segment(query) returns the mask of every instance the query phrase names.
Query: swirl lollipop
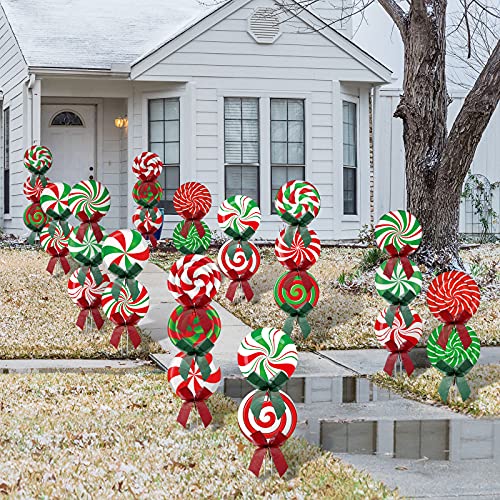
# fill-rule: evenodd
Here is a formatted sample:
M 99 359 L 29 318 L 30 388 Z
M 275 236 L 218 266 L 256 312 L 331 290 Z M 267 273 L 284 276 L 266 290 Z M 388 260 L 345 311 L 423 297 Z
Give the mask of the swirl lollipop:
M 170 270 L 167 285 L 175 300 L 186 307 L 201 307 L 207 304 L 214 298 L 218 291 L 221 283 L 221 275 L 216 265 L 210 258 L 195 254 L 190 254 L 182 257 L 174 263 Z
M 149 152 L 144 152 L 134 158 L 132 167 L 132 171 L 141 181 L 155 181 L 161 174 L 163 166 L 163 163 L 161 159 L 157 154 Z
M 283 185 L 277 193 L 275 201 L 275 206 L 278 213 L 285 221 L 292 225 L 306 226 L 318 215 L 320 208 L 320 196 L 318 190 L 311 183 L 304 181 L 292 180 Z
M 253 298 L 254 294 L 248 281 L 257 271 L 260 266 L 260 256 L 257 248 L 250 242 L 245 243 L 250 250 L 251 257 L 248 258 L 240 243 L 232 241 L 227 241 L 220 249 L 218 255 L 218 265 L 223 274 L 228 277 L 231 281 L 227 291 L 226 296 L 230 302 L 234 300 L 236 290 L 241 286 L 247 300 L 249 301 Z
M 275 284 L 274 291 L 274 297 L 278 306 L 289 315 L 283 327 L 284 331 L 289 334 L 292 332 L 294 322 L 296 317 L 303 334 L 306 339 L 309 334 L 311 329 L 306 317 L 312 309 L 316 306 L 319 299 L 319 287 L 314 277 L 310 274 L 306 272 L 289 272 L 282 275 Z
M 79 228 L 75 228 L 70 232 L 68 240 L 68 250 L 73 259 L 74 259 L 83 266 L 91 267 L 95 268 L 102 263 L 102 243 L 100 243 L 91 227 L 87 227 L 81 240 L 78 237 Z M 102 226 L 99 230 L 103 231 Z
M 133 187 L 132 195 L 133 199 L 137 205 L 148 208 L 152 208 L 160 202 L 163 192 L 163 190 L 160 183 L 155 181 L 143 181 L 139 180 Z
M 383 215 L 375 227 L 375 237 L 377 245 L 391 256 L 402 255 L 407 255 L 415 251 L 421 243 L 422 239 L 422 229 L 420 223 L 416 217 L 409 212 L 401 210 L 392 211 Z
M 71 275 L 68 282 L 68 293 L 71 299 L 81 310 L 75 325 L 81 330 L 83 330 L 88 316 L 91 314 L 96 326 L 99 331 L 103 327 L 104 321 L 99 311 L 99 307 L 101 304 L 102 294 L 105 288 L 109 285 L 110 281 L 108 275 L 104 273 L 101 276 L 100 281 L 96 280 L 90 269 L 87 270 L 84 277 L 83 283 L 80 283 L 79 278 L 80 270 L 76 269 Z
M 63 227 L 66 235 L 70 232 L 67 223 L 63 223 L 71 214 L 69 207 L 69 196 L 71 189 L 70 185 L 60 182 L 56 182 L 47 184 L 40 197 L 40 205 L 45 213 L 54 220 L 59 221 Z
M 132 217 L 132 221 L 137 230 L 142 234 L 144 238 L 148 238 L 154 249 L 157 245 L 157 241 L 154 235 L 156 231 L 160 228 L 163 222 L 162 214 L 158 208 L 154 207 L 147 209 L 138 207 Z
M 204 217 L 210 209 L 212 202 L 211 195 L 209 191 L 204 185 L 197 182 L 188 182 L 181 185 L 176 191 L 173 198 L 173 205 L 178 215 L 187 220 L 198 220 Z
M 197 223 L 202 225 L 203 230 L 198 232 L 198 227 L 191 223 L 191 221 L 181 221 L 176 226 L 173 233 L 173 242 L 176 249 L 182 253 L 186 254 L 204 254 L 209 247 L 211 242 L 211 233 L 209 228 L 205 222 L 201 221 L 197 221 Z M 189 228 L 186 230 L 186 225 Z
M 32 231 L 28 238 L 28 243 L 33 244 L 35 240 L 37 234 L 41 233 L 48 221 L 47 215 L 45 213 L 42 209 L 40 203 L 36 202 L 29 205 L 25 210 L 23 216 L 23 221 L 26 227 Z
M 317 261 L 321 252 L 321 246 L 320 241 L 315 231 L 311 230 L 308 231 L 310 240 L 307 245 L 304 239 L 303 234 L 298 231 L 294 231 L 291 241 L 286 242 L 287 229 L 282 229 L 275 243 L 275 254 L 279 262 L 290 270 L 306 270 L 313 266 Z
M 52 155 L 49 149 L 43 146 L 34 145 L 27 149 L 24 156 L 24 166 L 33 174 L 32 179 L 35 175 L 40 177 L 40 180 L 45 187 L 46 183 L 44 175 L 51 167 L 53 159 Z
M 227 199 L 221 204 L 217 215 L 218 223 L 221 228 L 227 235 L 236 240 L 249 240 L 257 230 L 261 221 L 261 213 L 257 204 L 252 198 L 242 195 L 236 195 Z
M 28 200 L 32 202 L 39 202 L 42 192 L 45 188 L 46 184 L 49 180 L 47 177 L 45 180 L 45 186 L 39 176 L 35 176 L 34 178 L 28 176 L 23 185 L 23 193 Z
M 149 295 L 147 289 L 140 282 L 136 282 L 136 290 L 131 289 L 126 281 L 118 287 L 118 293 L 116 293 L 116 284 L 110 282 L 105 288 L 102 294 L 102 306 L 105 314 L 116 326 L 111 336 L 110 343 L 117 349 L 122 335 L 126 332 L 136 349 L 141 342 L 141 338 L 135 326 L 147 313 L 149 309 Z
M 293 434 L 297 424 L 297 412 L 294 403 L 286 393 L 280 391 L 280 396 L 285 405 L 285 410 L 280 418 L 277 416 L 274 408 L 269 398 L 264 401 L 260 415 L 256 418 L 251 409 L 252 401 L 257 391 L 253 391 L 246 396 L 242 401 L 238 410 L 238 423 L 241 431 L 248 440 L 258 447 L 250 463 L 249 470 L 258 476 L 264 459 L 269 452 L 280 476 L 286 472 L 288 465 L 279 447 Z
M 69 273 L 71 268 L 66 256 L 69 254 L 68 247 L 69 232 L 66 236 L 61 226 L 57 225 L 47 225 L 42 230 L 40 234 L 40 243 L 44 251 L 46 251 L 51 257 L 47 266 L 47 271 L 51 274 L 53 274 L 56 263 L 60 262 L 62 268 L 65 274 Z M 69 230 L 71 231 L 73 227 L 69 226 Z
M 400 261 L 395 266 L 392 275 L 389 279 L 384 271 L 388 261 L 382 263 L 377 270 L 375 277 L 375 284 L 376 290 L 379 295 L 390 303 L 400 303 L 413 300 L 420 292 L 422 287 L 422 274 L 415 264 L 411 264 L 413 269 L 410 278 L 408 278 Z

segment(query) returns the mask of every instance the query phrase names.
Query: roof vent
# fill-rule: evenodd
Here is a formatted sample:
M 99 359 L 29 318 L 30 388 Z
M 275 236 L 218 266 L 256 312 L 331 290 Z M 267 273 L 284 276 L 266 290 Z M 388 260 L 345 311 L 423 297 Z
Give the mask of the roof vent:
M 280 35 L 280 24 L 276 9 L 269 7 L 258 7 L 249 18 L 248 33 L 254 38 L 257 43 L 270 44 L 275 42 Z

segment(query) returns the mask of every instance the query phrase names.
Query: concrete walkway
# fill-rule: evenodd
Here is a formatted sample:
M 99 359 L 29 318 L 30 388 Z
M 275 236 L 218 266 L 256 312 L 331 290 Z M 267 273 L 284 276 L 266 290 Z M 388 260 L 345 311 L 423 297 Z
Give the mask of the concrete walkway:
M 0 360 L 0 373 L 34 373 L 39 372 L 43 373 L 54 372 L 108 372 L 111 370 L 124 373 L 128 371 L 148 366 L 151 366 L 151 362 L 142 360 L 109 360 L 77 359 L 15 359 L 13 360 Z

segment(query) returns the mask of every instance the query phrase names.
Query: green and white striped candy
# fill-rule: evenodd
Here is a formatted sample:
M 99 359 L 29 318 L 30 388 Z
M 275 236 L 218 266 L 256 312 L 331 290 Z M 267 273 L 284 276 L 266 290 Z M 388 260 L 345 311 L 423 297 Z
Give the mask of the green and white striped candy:
M 219 225 L 222 230 L 232 238 L 247 240 L 257 231 L 261 221 L 261 212 L 256 202 L 250 197 L 243 195 L 235 195 L 225 200 L 220 206 L 217 215 Z
M 205 231 L 203 237 L 200 237 L 196 225 L 191 221 L 181 221 L 176 226 L 173 233 L 173 242 L 176 249 L 182 253 L 187 255 L 190 254 L 204 254 L 209 247 L 211 242 L 211 233 L 207 224 L 203 221 L 199 221 L 203 227 L 204 231 Z M 186 224 L 190 224 L 187 236 L 185 237 L 180 233 Z
M 69 207 L 74 216 L 81 221 L 95 221 L 99 220 L 106 215 L 110 208 L 111 200 L 109 190 L 102 184 L 94 180 L 83 180 L 72 187 L 69 197 Z
M 418 248 L 422 240 L 422 228 L 420 223 L 416 217 L 408 211 L 402 210 L 396 210 L 387 213 L 382 216 L 375 227 L 374 235 L 379 248 L 384 250 L 391 255 L 395 255 L 406 247 L 414 251 Z
M 477 363 L 480 353 L 480 342 L 475 331 L 469 326 L 465 326 L 468 332 L 472 341 L 468 348 L 465 349 L 455 327 L 453 329 L 446 345 L 446 349 L 443 349 L 437 342 L 444 325 L 440 325 L 432 331 L 427 343 L 427 353 L 430 363 L 435 367 L 439 361 L 443 361 L 452 368 L 458 368 L 465 360 L 469 360 L 473 365 Z
M 68 249 L 71 256 L 83 266 L 97 266 L 102 263 L 102 245 L 97 239 L 91 226 L 89 225 L 85 231 L 81 242 L 77 237 L 79 229 L 78 227 L 74 228 L 70 233 L 68 241 Z M 101 225 L 100 227 L 104 235 L 104 229 Z
M 412 293 L 415 297 L 421 292 L 422 284 L 422 275 L 419 269 L 414 262 L 410 261 L 413 271 L 412 277 L 408 278 L 400 261 L 397 262 L 394 268 L 391 278 L 384 274 L 384 270 L 387 264 L 387 260 L 378 267 L 375 277 L 375 286 L 378 294 L 387 300 L 387 297 L 383 297 L 388 293 L 398 298 L 403 298 L 408 293 Z

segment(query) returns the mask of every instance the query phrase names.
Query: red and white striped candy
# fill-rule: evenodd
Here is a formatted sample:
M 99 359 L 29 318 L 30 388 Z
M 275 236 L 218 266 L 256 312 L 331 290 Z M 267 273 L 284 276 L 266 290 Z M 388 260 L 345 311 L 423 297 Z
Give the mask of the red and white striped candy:
M 392 326 L 388 325 L 385 319 L 387 308 L 379 313 L 374 326 L 377 338 L 381 345 L 392 352 L 399 350 L 408 350 L 415 346 L 421 338 L 423 329 L 423 323 L 421 317 L 413 311 L 411 311 L 413 315 L 413 322 L 407 327 L 399 310 L 396 311 Z
M 298 230 L 294 232 L 293 238 L 290 246 L 287 245 L 284 238 L 287 230 L 283 228 L 280 232 L 275 244 L 275 254 L 279 262 L 284 266 L 291 270 L 306 270 L 313 266 L 317 261 L 321 252 L 321 244 L 316 232 L 309 229 L 308 231 L 311 237 L 311 240 L 308 246 L 305 245 L 302 236 Z
M 135 157 L 133 162 L 132 169 L 133 173 L 140 179 L 144 181 L 149 181 L 156 180 L 161 174 L 163 166 L 163 163 L 161 159 L 157 154 L 150 152 L 142 152 L 141 154 Z
M 228 250 L 231 245 L 235 245 L 235 241 L 228 241 L 220 248 L 217 261 L 220 269 L 224 275 L 233 280 L 240 279 L 248 280 L 256 273 L 260 265 L 260 255 L 256 246 L 248 241 L 244 243 L 252 249 L 252 254 L 248 260 L 240 244 L 237 244 L 233 258 L 229 257 Z
M 38 176 L 35 177 L 34 186 L 31 185 L 31 176 L 28 176 L 23 185 L 23 193 L 28 200 L 32 202 L 39 202 L 42 192 L 45 188 L 42 183 L 42 182 Z M 46 178 L 48 184 L 50 182 L 49 178 Z
M 188 182 L 181 185 L 176 191 L 173 198 L 173 204 L 174 208 L 179 215 L 185 219 L 198 220 L 204 217 L 210 209 L 212 202 L 211 194 L 207 187 L 197 182 Z
M 76 269 L 69 278 L 68 285 L 68 293 L 72 301 L 81 307 L 86 308 L 97 307 L 101 304 L 102 294 L 103 292 L 110 282 L 108 275 L 106 273 L 102 273 L 102 282 L 98 284 L 95 279 L 93 273 L 88 269 L 85 275 L 85 279 L 82 285 L 78 280 L 80 269 Z
M 147 209 L 146 208 L 138 207 L 132 216 L 132 221 L 137 230 L 143 235 L 148 235 L 153 233 L 161 227 L 163 221 L 161 213 L 158 208 L 154 207 Z M 142 215 L 143 217 L 141 221 Z
M 62 255 L 68 247 L 68 243 L 70 232 L 74 229 L 69 225 L 69 230 L 66 236 L 62 228 L 59 224 L 52 224 L 53 235 L 50 231 L 50 226 L 48 223 L 42 230 L 40 234 L 40 242 L 42 249 L 50 255 L 55 256 Z
M 61 182 L 55 182 L 53 183 L 48 183 L 47 185 L 43 190 L 40 197 L 40 204 L 43 211 L 49 216 L 58 220 L 66 220 L 71 214 L 69 207 L 69 195 L 71 191 L 71 186 Z
M 115 283 L 111 282 L 107 284 L 102 293 L 102 308 L 107 317 L 116 325 L 135 324 L 146 315 L 149 309 L 149 294 L 145 286 L 137 282 L 139 294 L 134 298 L 128 285 L 125 282 L 120 288 L 119 296 L 116 300 L 111 293 Z

